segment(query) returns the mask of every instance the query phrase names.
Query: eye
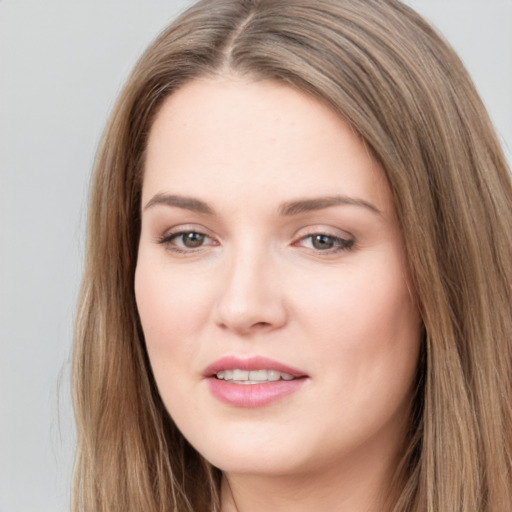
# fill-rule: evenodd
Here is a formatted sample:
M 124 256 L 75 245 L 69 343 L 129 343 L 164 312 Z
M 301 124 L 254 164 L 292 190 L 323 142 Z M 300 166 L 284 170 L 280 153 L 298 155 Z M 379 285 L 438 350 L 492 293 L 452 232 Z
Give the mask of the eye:
M 295 244 L 320 252 L 324 252 L 329 253 L 347 250 L 351 249 L 354 244 L 354 239 L 346 239 L 333 235 L 322 233 L 314 233 L 303 237 Z
M 178 252 L 185 252 L 188 250 L 198 249 L 207 245 L 215 245 L 214 240 L 205 234 L 197 231 L 182 231 L 162 236 L 158 242 L 166 246 L 171 250 Z
M 174 235 L 171 239 L 171 241 L 179 241 L 178 245 L 182 245 L 188 248 L 196 248 L 202 246 L 204 242 L 207 238 L 205 234 L 194 232 L 188 232 L 186 233 L 181 233 Z

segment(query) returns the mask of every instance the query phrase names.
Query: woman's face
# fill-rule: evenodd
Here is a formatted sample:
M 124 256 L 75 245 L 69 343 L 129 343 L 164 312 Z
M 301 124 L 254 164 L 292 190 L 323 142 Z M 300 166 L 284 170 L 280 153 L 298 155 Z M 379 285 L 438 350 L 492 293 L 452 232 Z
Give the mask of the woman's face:
M 288 475 L 331 468 L 347 469 L 352 464 L 380 466 L 394 460 L 405 435 L 418 356 L 420 319 L 409 288 L 402 242 L 389 189 L 381 169 L 354 131 L 324 104 L 287 86 L 269 82 L 227 78 L 195 80 L 165 100 L 150 131 L 142 196 L 142 227 L 135 280 L 136 297 L 150 361 L 162 399 L 181 432 L 207 460 L 229 473 Z

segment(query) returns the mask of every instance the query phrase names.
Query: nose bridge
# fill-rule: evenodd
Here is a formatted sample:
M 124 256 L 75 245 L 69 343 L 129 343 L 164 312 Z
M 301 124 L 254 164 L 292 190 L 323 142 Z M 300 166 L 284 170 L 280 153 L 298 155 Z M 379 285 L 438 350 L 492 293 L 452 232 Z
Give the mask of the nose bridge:
M 226 270 L 223 274 L 223 279 L 217 305 L 218 322 L 224 327 L 242 334 L 246 334 L 256 330 L 270 330 L 280 326 L 286 321 L 286 314 L 282 291 L 277 284 L 278 271 L 276 259 L 266 244 L 258 243 L 256 239 L 251 237 L 246 237 L 231 246 L 226 262 Z

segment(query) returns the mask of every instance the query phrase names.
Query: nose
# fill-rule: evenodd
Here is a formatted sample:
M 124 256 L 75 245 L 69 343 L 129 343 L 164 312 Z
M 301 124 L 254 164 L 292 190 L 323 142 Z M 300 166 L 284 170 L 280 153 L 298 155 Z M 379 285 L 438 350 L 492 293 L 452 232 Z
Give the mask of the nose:
M 287 310 L 285 302 L 285 295 L 279 279 L 279 272 L 276 263 L 270 255 L 263 251 L 259 252 L 248 250 L 233 254 L 225 273 L 218 278 L 222 281 L 215 311 L 216 323 L 222 328 L 243 336 L 273 331 L 285 325 L 287 321 Z

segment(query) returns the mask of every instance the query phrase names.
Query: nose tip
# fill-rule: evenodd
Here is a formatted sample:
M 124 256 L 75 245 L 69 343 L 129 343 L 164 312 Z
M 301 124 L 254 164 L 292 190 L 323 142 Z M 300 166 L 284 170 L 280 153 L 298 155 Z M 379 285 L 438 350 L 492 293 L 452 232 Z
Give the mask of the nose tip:
M 218 324 L 222 329 L 231 331 L 242 336 L 246 336 L 255 333 L 262 333 L 266 331 L 270 331 L 277 327 L 281 323 L 274 321 L 266 321 L 256 320 L 256 315 L 253 316 L 246 311 L 238 310 L 240 311 L 227 311 L 225 309 Z
M 229 330 L 239 335 L 247 336 L 251 334 L 268 332 L 281 327 L 286 323 L 287 315 L 283 293 L 276 280 L 272 278 L 272 272 L 268 264 L 263 268 L 247 262 L 239 261 L 237 265 L 233 266 L 223 284 L 216 308 L 217 323 L 222 329 Z

